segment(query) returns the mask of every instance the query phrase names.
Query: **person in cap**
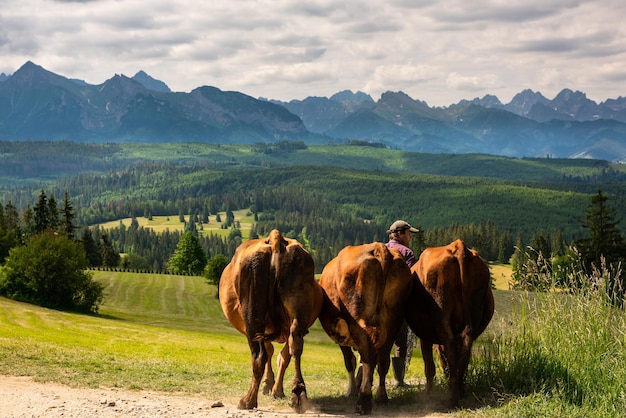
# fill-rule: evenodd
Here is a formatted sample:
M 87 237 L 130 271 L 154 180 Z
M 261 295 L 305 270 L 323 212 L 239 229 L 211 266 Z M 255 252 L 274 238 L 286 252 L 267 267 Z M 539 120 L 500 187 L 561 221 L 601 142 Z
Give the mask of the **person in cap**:
M 389 248 L 394 248 L 400 251 L 403 256 L 405 261 L 410 268 L 417 262 L 414 253 L 408 246 L 412 237 L 412 233 L 416 233 L 420 230 L 411 226 L 408 222 L 401 220 L 397 220 L 392 224 L 387 232 L 389 236 L 389 242 L 385 244 Z M 394 377 L 397 387 L 406 386 L 404 379 L 406 368 L 407 355 L 409 344 L 409 340 L 411 337 L 406 321 L 404 321 L 398 334 L 394 342 L 393 355 L 391 360 Z

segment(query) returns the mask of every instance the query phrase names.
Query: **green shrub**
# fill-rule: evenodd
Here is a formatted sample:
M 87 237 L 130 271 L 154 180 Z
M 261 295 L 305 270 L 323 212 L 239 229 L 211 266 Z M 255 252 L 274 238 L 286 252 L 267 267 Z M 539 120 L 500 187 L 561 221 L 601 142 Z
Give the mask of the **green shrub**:
M 97 312 L 103 297 L 103 287 L 100 283 L 93 281 L 90 273 L 86 271 L 88 264 L 84 250 L 81 244 L 61 235 L 49 231 L 31 237 L 24 246 L 16 247 L 10 250 L 0 283 L 0 294 L 10 298 L 51 308 L 73 310 L 84 312 Z

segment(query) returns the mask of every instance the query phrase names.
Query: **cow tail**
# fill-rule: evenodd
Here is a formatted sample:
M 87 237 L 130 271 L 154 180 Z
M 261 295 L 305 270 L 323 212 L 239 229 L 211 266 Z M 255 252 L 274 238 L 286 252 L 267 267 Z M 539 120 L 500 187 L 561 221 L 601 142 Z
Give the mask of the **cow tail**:
M 275 304 L 275 298 L 278 293 L 278 288 L 280 279 L 282 259 L 285 252 L 287 242 L 286 242 L 279 230 L 271 230 L 267 243 L 269 244 L 271 250 L 270 273 L 268 291 L 268 304 L 270 315 L 270 319 L 274 326 L 274 335 L 269 336 L 271 339 L 276 338 L 278 334 L 280 334 L 282 327 L 282 318 L 278 315 L 276 315 Z
M 471 289 L 469 265 L 471 261 L 472 254 L 469 248 L 465 245 L 463 241 L 460 241 L 460 248 L 457 248 L 457 259 L 459 264 L 461 281 L 462 301 L 463 305 L 464 329 L 461 334 L 466 343 L 471 342 L 472 330 L 472 316 L 471 309 L 472 303 L 471 298 L 472 296 Z
M 271 250 L 271 259 L 270 268 L 273 273 L 271 277 L 272 283 L 272 288 L 275 289 L 280 279 L 280 273 L 281 263 L 282 257 L 285 251 L 286 243 L 280 232 L 277 230 L 273 230 L 270 234 L 268 239 Z

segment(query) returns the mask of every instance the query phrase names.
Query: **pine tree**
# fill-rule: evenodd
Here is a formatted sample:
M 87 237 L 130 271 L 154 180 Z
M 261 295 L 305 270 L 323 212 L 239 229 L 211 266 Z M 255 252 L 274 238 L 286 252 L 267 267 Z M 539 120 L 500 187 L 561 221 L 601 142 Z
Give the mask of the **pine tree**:
M 15 205 L 10 201 L 5 205 L 4 216 L 7 229 L 18 231 L 20 227 L 20 218 L 19 213 Z
M 55 197 L 51 194 L 48 200 L 48 218 L 47 229 L 53 230 L 57 230 L 60 224 L 59 217 L 59 211 Z
M 35 221 L 35 215 L 33 209 L 30 205 L 27 205 L 22 214 L 22 225 L 24 234 L 29 235 L 36 234 Z
M 10 249 L 17 244 L 17 230 L 10 228 L 8 218 L 5 214 L 5 211 L 0 204 L 0 265 L 3 264 L 5 259 L 9 254 Z
M 615 220 L 617 211 L 607 206 L 608 197 L 599 190 L 597 194 L 592 197 L 590 206 L 587 211 L 583 227 L 587 229 L 587 236 L 579 240 L 576 245 L 579 250 L 582 263 L 589 273 L 594 269 L 608 268 L 613 273 L 605 283 L 607 294 L 613 303 L 620 306 L 624 304 L 624 296 L 626 273 L 618 266 L 626 261 L 626 245 L 623 237 L 618 227 L 619 221 Z
M 49 209 L 48 200 L 44 190 L 42 188 L 37 201 L 34 207 L 33 214 L 33 229 L 32 234 L 38 234 L 44 232 L 49 226 Z
M 113 248 L 113 244 L 108 234 L 105 232 L 101 235 L 101 239 L 99 243 L 99 250 L 101 257 L 103 265 L 107 267 L 116 267 L 119 265 L 121 257 L 117 251 Z
M 69 239 L 74 239 L 75 225 L 74 227 L 73 223 L 75 216 L 73 207 L 70 201 L 69 196 L 66 190 L 63 198 L 62 221 L 62 230 Z
M 102 265 L 102 257 L 99 250 L 98 246 L 94 239 L 90 228 L 85 228 L 81 239 L 86 255 L 88 262 L 90 267 L 97 267 Z
M 585 220 L 581 223 L 587 231 L 587 235 L 583 238 L 577 241 L 577 246 L 580 251 L 584 263 L 588 266 L 592 264 L 598 266 L 603 256 L 608 263 L 615 262 L 626 258 L 626 247 L 623 236 L 618 228 L 619 221 L 615 220 L 617 211 L 607 206 L 608 197 L 599 190 L 597 194 L 592 196 L 590 205 L 586 212 Z

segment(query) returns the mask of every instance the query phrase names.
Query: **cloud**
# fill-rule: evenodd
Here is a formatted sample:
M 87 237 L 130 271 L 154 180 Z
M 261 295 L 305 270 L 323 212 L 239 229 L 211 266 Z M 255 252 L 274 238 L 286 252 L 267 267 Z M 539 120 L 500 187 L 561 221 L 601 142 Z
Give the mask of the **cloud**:
M 333 0 L 251 0 L 199 2 L 188 0 L 153 0 L 147 3 L 139 0 L 34 0 L 0 1 L 0 72 L 10 74 L 28 60 L 66 76 L 98 84 L 118 73 L 132 75 L 141 69 L 178 91 L 187 91 L 205 84 L 257 96 L 287 100 L 314 95 L 330 95 L 343 89 L 362 90 L 376 98 L 385 91 L 401 91 L 432 105 L 450 105 L 470 95 L 495 94 L 504 102 L 524 88 L 555 93 L 566 87 L 586 92 L 588 96 L 602 100 L 620 93 L 626 62 L 626 31 L 622 22 L 626 7 L 621 0 L 586 1 L 578 0 L 479 0 L 472 2 L 460 0 L 406 0 L 337 2 Z

